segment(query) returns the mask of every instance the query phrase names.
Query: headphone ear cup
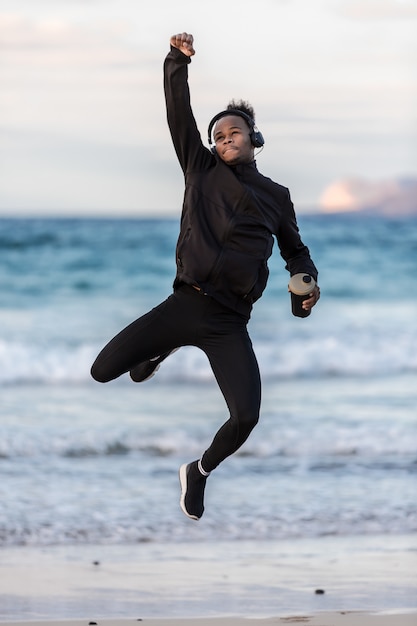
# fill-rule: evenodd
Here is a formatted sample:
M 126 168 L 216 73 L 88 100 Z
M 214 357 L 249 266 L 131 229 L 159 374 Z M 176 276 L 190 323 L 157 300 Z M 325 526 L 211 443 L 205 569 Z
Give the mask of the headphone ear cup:
M 265 142 L 262 133 L 258 130 L 253 129 L 250 135 L 251 140 L 252 144 L 255 148 L 259 148 L 263 146 Z

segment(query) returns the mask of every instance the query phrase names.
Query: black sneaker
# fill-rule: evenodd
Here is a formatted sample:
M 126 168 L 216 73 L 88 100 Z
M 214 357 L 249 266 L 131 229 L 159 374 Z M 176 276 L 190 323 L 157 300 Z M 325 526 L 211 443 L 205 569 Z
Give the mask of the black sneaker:
M 155 375 L 161 364 L 171 353 L 177 351 L 175 350 L 164 353 L 147 361 L 142 362 L 131 370 L 130 371 L 130 375 L 131 379 L 135 382 L 143 382 L 150 379 Z
M 192 519 L 197 520 L 202 517 L 204 510 L 204 493 L 207 477 L 202 475 L 198 468 L 198 460 L 188 464 L 184 464 L 180 467 L 179 474 L 181 489 L 180 507 L 186 515 Z

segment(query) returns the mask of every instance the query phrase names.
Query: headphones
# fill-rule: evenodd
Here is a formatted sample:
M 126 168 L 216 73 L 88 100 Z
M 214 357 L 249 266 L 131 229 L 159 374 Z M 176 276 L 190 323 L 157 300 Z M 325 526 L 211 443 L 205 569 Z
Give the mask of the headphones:
M 261 148 L 265 142 L 262 133 L 258 129 L 253 119 L 249 115 L 242 111 L 238 109 L 228 109 L 221 112 L 214 116 L 210 123 L 208 127 L 208 142 L 211 148 L 211 150 L 214 154 L 216 151 L 216 147 L 211 145 L 213 144 L 212 135 L 212 130 L 216 122 L 223 117 L 230 115 L 234 115 L 242 117 L 246 121 L 249 126 L 250 130 L 249 136 L 252 144 L 255 148 Z

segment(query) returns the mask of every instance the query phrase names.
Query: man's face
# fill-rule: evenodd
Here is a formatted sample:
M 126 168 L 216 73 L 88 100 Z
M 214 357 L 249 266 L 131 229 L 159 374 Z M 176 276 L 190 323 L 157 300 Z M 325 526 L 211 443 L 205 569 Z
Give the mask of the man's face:
M 254 156 L 254 149 L 249 136 L 250 130 L 248 125 L 242 117 L 235 115 L 228 115 L 219 119 L 215 126 L 213 136 L 217 153 L 224 162 L 230 165 L 253 162 Z

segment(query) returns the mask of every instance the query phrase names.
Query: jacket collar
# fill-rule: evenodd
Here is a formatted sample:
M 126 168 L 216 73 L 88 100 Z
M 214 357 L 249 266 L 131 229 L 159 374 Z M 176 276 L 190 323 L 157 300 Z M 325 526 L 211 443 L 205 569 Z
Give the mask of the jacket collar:
M 251 171 L 257 171 L 256 161 L 254 160 L 249 163 L 233 165 L 229 166 L 236 175 L 243 175 L 248 173 Z

